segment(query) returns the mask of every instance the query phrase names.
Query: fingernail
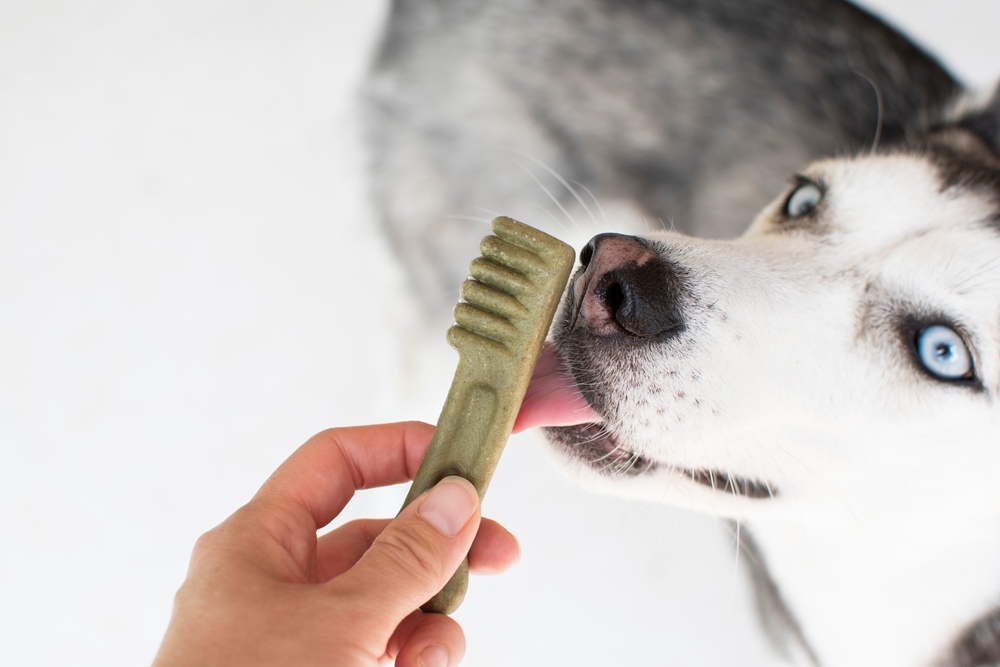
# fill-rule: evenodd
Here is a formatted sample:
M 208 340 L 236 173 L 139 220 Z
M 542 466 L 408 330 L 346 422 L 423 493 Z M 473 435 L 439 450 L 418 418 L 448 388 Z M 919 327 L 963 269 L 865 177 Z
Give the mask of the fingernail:
M 441 645 L 432 645 L 425 648 L 419 655 L 417 661 L 418 667 L 448 667 L 448 663 L 449 657 L 447 652 Z
M 418 508 L 417 514 L 445 537 L 453 537 L 459 533 L 473 515 L 478 504 L 478 495 L 471 483 L 459 477 L 447 477 L 439 482 L 428 494 Z

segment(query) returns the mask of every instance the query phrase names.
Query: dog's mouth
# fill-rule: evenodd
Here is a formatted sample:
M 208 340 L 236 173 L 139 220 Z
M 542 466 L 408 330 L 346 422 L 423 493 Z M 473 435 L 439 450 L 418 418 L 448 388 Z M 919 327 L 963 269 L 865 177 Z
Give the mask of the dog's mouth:
M 661 463 L 632 450 L 617 439 L 605 425 L 605 420 L 593 408 L 580 391 L 561 357 L 551 343 L 546 343 L 537 365 L 513 430 L 519 432 L 534 427 L 544 427 L 550 440 L 563 448 L 570 455 L 583 461 L 599 472 L 614 477 L 636 477 L 665 467 L 682 477 L 719 492 L 752 499 L 774 498 L 777 490 L 765 482 L 732 475 L 717 470 L 705 469 L 692 469 Z

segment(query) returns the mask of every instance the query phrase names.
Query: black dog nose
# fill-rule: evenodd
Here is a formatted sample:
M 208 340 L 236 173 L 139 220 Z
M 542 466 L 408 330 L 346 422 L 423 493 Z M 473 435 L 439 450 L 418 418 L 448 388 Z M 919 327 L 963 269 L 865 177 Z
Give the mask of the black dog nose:
M 581 250 L 580 257 L 584 270 L 576 276 L 573 285 L 575 309 L 574 320 L 575 326 L 583 326 L 597 336 L 609 336 L 625 334 L 643 338 L 651 338 L 670 332 L 680 331 L 684 326 L 679 306 L 682 284 L 677 268 L 662 258 L 642 240 L 636 237 L 617 234 L 602 234 L 595 237 Z

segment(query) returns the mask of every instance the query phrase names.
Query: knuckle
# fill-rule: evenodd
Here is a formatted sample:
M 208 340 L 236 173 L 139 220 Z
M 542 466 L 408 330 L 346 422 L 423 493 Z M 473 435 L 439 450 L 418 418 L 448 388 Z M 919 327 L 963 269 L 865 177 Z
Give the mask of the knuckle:
M 231 541 L 232 533 L 225 524 L 220 524 L 198 537 L 192 549 L 190 560 L 189 574 L 196 571 L 203 571 L 217 566 L 220 561 L 225 558 Z
M 196 541 L 192 550 L 191 559 L 192 563 L 203 561 L 214 549 L 217 541 L 216 538 L 217 529 L 212 529 L 199 537 Z
M 176 592 L 173 600 L 174 610 L 184 608 L 198 599 L 198 595 L 197 586 L 189 580 L 185 580 Z
M 439 549 L 433 540 L 415 531 L 394 530 L 383 533 L 382 540 L 385 555 L 393 564 L 397 568 L 413 579 L 429 583 L 444 579 L 444 567 Z

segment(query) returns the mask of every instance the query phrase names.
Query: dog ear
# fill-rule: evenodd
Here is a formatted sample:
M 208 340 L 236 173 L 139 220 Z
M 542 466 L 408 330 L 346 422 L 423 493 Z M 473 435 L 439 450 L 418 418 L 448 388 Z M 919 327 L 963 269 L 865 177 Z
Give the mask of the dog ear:
M 987 104 L 964 115 L 959 122 L 959 126 L 975 135 L 998 157 L 1000 157 L 1000 84 L 998 84 Z

